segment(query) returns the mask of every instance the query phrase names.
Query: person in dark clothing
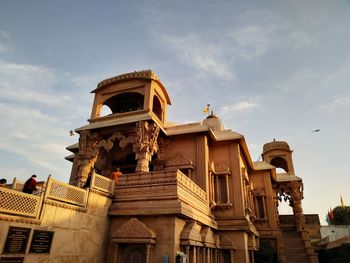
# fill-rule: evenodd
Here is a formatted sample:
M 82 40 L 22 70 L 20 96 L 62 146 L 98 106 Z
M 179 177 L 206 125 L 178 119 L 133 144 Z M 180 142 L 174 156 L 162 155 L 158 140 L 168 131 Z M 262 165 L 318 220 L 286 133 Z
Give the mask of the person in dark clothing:
M 23 188 L 23 192 L 25 193 L 32 194 L 33 192 L 33 191 L 37 190 L 36 185 L 37 184 L 36 179 L 36 175 L 32 175 L 25 183 Z
M 91 180 L 92 177 L 91 172 L 90 172 L 84 185 L 83 184 L 83 188 L 90 188 Z
M 0 179 L 0 187 L 6 187 L 7 180 L 5 178 L 1 178 L 3 179 Z

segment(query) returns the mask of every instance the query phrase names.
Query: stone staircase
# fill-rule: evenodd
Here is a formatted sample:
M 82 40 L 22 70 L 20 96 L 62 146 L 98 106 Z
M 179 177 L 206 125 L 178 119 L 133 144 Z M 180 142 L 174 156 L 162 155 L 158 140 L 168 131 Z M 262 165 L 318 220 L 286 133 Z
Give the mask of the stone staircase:
M 283 229 L 283 238 L 285 246 L 286 260 L 287 263 L 307 263 L 311 262 L 309 257 L 306 251 L 303 240 L 302 239 L 300 233 L 297 232 L 295 228 L 291 229 L 287 229 Z

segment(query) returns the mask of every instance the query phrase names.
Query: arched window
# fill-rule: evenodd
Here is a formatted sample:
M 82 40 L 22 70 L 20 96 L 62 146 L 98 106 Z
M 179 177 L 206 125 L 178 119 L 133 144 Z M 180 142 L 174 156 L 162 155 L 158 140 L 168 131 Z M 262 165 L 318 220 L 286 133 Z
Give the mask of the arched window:
M 104 105 L 108 106 L 111 110 L 113 114 L 117 113 L 121 113 L 139 110 L 143 109 L 144 97 L 142 94 L 134 92 L 130 92 L 126 93 L 123 93 L 112 97 L 106 100 L 103 105 Z
M 284 170 L 287 174 L 289 172 L 288 169 L 288 165 L 286 160 L 280 157 L 276 157 L 271 160 L 270 164 L 276 167 L 276 168 L 280 168 Z
M 160 120 L 162 120 L 162 109 L 161 104 L 157 96 L 154 96 L 153 99 L 153 111 L 159 119 Z
M 110 108 L 106 105 L 103 105 L 100 111 L 100 117 L 106 116 L 112 114 L 112 112 Z

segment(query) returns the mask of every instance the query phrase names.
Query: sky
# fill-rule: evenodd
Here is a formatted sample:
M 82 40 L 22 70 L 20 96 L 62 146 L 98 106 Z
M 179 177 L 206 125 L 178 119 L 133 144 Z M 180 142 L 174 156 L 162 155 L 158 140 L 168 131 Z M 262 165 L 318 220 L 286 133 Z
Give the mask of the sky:
M 199 122 L 204 119 L 203 109 L 209 102 L 213 111 L 222 120 L 224 127 L 244 135 L 253 161 L 259 160 L 263 145 L 275 139 L 287 141 L 293 151 L 293 158 L 296 175 L 304 179 L 304 213 L 318 213 L 322 224 L 329 208 L 340 204 L 340 194 L 346 205 L 350 204 L 349 120 L 350 106 L 350 2 L 346 0 L 225 1 L 200 0 L 86 1 L 2 0 L 0 6 L 0 177 L 12 181 L 14 177 L 24 181 L 34 173 L 41 180 L 46 180 L 48 175 L 65 182 L 69 179 L 71 164 L 63 158 L 71 153 L 64 148 L 77 142 L 79 135 L 69 136 L 69 131 L 86 124 L 91 112 L 93 97 L 92 91 L 101 80 L 132 71 L 151 69 L 157 74 L 168 91 L 172 104 L 168 109 L 168 121 L 179 123 Z M 288 208 L 281 206 L 280 212 Z

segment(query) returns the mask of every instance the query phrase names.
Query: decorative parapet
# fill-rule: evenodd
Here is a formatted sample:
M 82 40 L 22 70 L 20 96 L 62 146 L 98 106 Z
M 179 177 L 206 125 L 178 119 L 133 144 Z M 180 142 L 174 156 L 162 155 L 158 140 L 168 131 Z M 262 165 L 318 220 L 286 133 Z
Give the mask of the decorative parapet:
M 24 186 L 24 183 L 20 181 L 17 180 L 16 177 L 15 177 L 11 186 L 11 189 L 19 191 L 22 191 Z
M 180 171 L 177 171 L 176 176 L 177 182 L 180 187 L 184 190 L 186 191 L 186 193 L 191 195 L 196 198 L 196 199 L 202 203 L 206 204 L 207 200 L 207 196 L 205 191 L 202 189 L 194 182 Z
M 35 194 L 28 194 L 9 188 L 0 187 L 0 214 L 1 220 L 6 220 L 20 222 L 36 223 L 40 221 L 42 212 L 45 204 L 48 204 L 84 212 L 88 212 L 88 204 L 87 202 L 90 192 L 94 192 L 100 195 L 111 197 L 114 193 L 114 181 L 96 174 L 92 181 L 92 186 L 91 191 L 70 185 L 59 181 L 49 177 L 47 183 L 43 182 L 44 189 Z
M 64 183 L 61 182 L 50 177 L 49 178 L 47 184 L 47 190 L 45 194 L 46 198 L 60 201 L 68 203 L 77 205 L 82 207 L 86 207 L 87 203 L 88 193 L 85 189 L 83 189 Z
M 190 209 L 196 210 L 203 220 L 209 220 L 204 216 L 208 213 L 209 207 L 206 192 L 198 186 L 198 185 L 180 171 L 175 171 L 125 174 L 119 178 L 119 182 L 116 188 L 117 193 L 115 196 L 114 203 L 111 208 L 110 214 L 118 213 L 120 216 L 120 212 L 132 214 L 141 209 L 138 202 L 142 202 L 142 209 L 148 211 L 147 213 L 159 212 L 154 207 L 154 202 L 157 202 L 158 208 L 163 213 L 174 213 L 189 212 L 185 207 L 190 207 Z
M 106 177 L 100 175 L 96 173 L 93 173 L 91 183 L 91 188 L 92 190 L 95 189 L 102 192 L 107 194 L 107 195 L 111 196 L 114 194 L 115 188 L 115 182 L 112 180 Z
M 4 213 L 8 214 L 24 216 L 34 218 L 38 218 L 40 210 L 41 201 L 42 197 L 24 193 L 1 187 L 0 190 L 0 213 Z

